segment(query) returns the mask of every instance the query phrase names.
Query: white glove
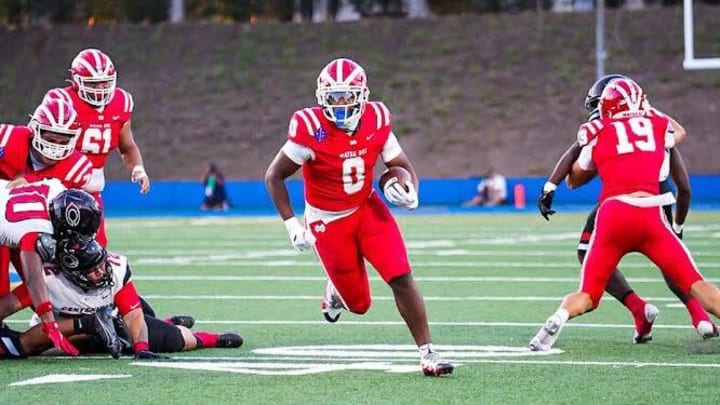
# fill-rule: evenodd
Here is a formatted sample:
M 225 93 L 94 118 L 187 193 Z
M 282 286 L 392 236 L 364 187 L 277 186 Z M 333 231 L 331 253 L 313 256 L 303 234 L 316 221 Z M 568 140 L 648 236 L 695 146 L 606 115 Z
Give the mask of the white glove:
M 142 165 L 136 165 L 131 172 L 131 181 L 134 183 L 139 183 L 141 188 L 140 193 L 144 194 L 148 192 L 150 187 L 150 182 L 149 177 L 146 172 Z
M 310 230 L 305 228 L 295 216 L 284 221 L 288 234 L 294 249 L 299 252 L 302 251 L 307 250 L 313 247 L 316 241 L 315 237 Z
M 394 177 L 387 181 L 384 187 L 383 191 L 386 198 L 389 201 L 393 204 L 407 209 L 412 210 L 418 207 L 419 203 L 418 195 L 412 182 L 407 180 L 404 187 L 401 185 L 396 177 Z

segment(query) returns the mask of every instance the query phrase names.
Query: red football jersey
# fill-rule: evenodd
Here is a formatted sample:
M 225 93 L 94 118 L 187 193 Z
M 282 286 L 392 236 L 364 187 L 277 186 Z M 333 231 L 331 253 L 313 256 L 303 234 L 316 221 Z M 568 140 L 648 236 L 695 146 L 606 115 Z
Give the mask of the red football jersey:
M 587 143 L 580 159 L 589 152 L 602 181 L 601 201 L 613 196 L 640 191 L 644 191 L 654 194 L 659 194 L 659 180 L 663 163 L 666 158 L 665 150 L 674 146 L 674 129 L 667 118 L 650 113 L 639 112 L 620 118 L 594 120 L 581 126 L 578 133 L 578 140 L 581 145 Z
M 31 129 L 25 126 L 6 124 L 0 124 L 0 178 L 8 180 L 12 180 L 19 175 L 25 174 L 28 170 L 28 155 L 33 133 Z
M 82 129 L 76 148 L 87 156 L 96 168 L 104 167 L 108 154 L 118 146 L 121 129 L 125 123 L 131 120 L 134 103 L 130 93 L 120 88 L 116 88 L 114 95 L 109 104 L 103 110 L 97 109 L 81 100 L 75 90 L 71 87 L 51 89 L 46 93 L 45 98 L 60 98 L 72 104 L 78 113 L 78 119 Z
M 306 201 L 314 207 L 328 211 L 342 211 L 358 207 L 364 203 L 372 191 L 373 169 L 391 133 L 391 114 L 382 102 L 368 102 L 361 117 L 358 129 L 351 135 L 341 130 L 333 123 L 325 118 L 321 107 L 306 108 L 295 112 L 290 122 L 287 138 L 292 142 L 312 150 L 312 157 L 302 165 Z
M 33 182 L 48 178 L 55 178 L 61 181 L 66 188 L 84 188 L 90 179 L 93 166 L 89 159 L 80 152 L 75 151 L 69 156 L 51 166 L 36 170 L 31 167 L 29 157 L 33 132 L 28 127 L 3 124 L 0 127 L 0 147 L 2 147 L 2 156 L 0 156 L 0 178 L 11 180 L 22 174 L 29 182 Z

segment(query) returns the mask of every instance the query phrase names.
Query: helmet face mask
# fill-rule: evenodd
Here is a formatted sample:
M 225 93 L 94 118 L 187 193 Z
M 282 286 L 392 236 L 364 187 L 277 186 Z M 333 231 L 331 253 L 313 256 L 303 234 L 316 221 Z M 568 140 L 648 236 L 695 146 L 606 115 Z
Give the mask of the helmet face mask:
M 38 106 L 32 116 L 28 127 L 33 131 L 33 135 L 31 143 L 33 149 L 46 158 L 52 160 L 61 160 L 73 153 L 80 131 L 80 127 L 77 121 L 77 113 L 73 107 L 68 103 L 59 99 L 48 99 Z
M 109 57 L 101 51 L 96 49 L 87 49 L 80 52 L 73 60 L 70 69 L 73 85 L 77 89 L 78 95 L 82 100 L 91 105 L 97 107 L 105 107 L 112 99 L 116 87 L 117 77 L 117 73 L 113 63 Z
M 61 271 L 68 279 L 81 288 L 86 289 L 114 286 L 112 266 L 107 262 L 107 252 L 95 239 L 72 238 L 61 240 L 57 243 L 56 252 L 56 260 Z
M 319 105 L 323 107 L 323 114 L 330 121 L 334 123 L 340 128 L 346 130 L 355 130 L 368 100 L 369 92 L 367 85 L 367 78 L 363 68 L 351 59 L 340 58 L 332 61 L 321 70 L 317 80 L 316 96 Z

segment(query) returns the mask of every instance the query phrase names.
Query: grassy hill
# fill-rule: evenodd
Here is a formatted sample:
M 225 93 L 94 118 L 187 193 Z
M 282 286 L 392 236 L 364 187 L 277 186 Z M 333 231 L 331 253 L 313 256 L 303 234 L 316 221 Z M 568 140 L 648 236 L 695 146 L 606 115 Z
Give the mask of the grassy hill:
M 290 114 L 296 109 L 315 104 L 314 88 L 317 71 L 333 57 L 346 56 L 359 61 L 368 71 L 372 99 L 383 99 L 394 113 L 395 130 L 422 176 L 435 177 L 477 175 L 491 166 L 508 175 L 545 175 L 565 148 L 573 141 L 577 126 L 586 116 L 582 103 L 588 86 L 595 80 L 594 14 L 523 13 L 515 15 L 467 15 L 418 20 L 380 19 L 341 24 L 167 25 L 57 26 L 26 31 L 0 32 L 0 79 L 0 122 L 23 122 L 48 88 L 62 85 L 71 59 L 82 47 L 100 47 L 111 55 L 119 71 L 119 85 L 133 93 L 137 107 L 132 124 L 151 176 L 157 179 L 198 178 L 207 160 L 216 160 L 230 178 L 259 178 L 284 139 Z M 654 105 L 674 116 L 688 128 L 691 138 L 682 148 L 692 173 L 719 173 L 720 162 L 715 155 L 720 149 L 720 111 L 720 71 L 683 71 L 682 9 L 655 7 L 640 11 L 607 11 L 608 71 L 629 74 L 645 87 Z M 696 55 L 720 57 L 720 7 L 702 6 L 696 12 Z M 109 159 L 109 178 L 125 178 L 119 159 Z

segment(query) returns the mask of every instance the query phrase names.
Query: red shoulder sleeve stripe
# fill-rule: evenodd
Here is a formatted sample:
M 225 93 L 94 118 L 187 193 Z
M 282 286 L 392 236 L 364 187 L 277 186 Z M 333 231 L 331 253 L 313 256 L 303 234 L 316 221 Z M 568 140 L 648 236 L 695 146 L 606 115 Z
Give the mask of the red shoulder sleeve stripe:
M 92 164 L 88 158 L 84 155 L 79 159 L 78 159 L 70 170 L 65 177 L 65 181 L 71 182 L 77 184 L 84 185 L 83 178 L 89 174 L 92 169 Z
M 134 106 L 134 102 L 132 97 L 130 93 L 122 89 L 117 89 L 123 94 L 124 102 L 124 110 L 122 110 L 126 113 L 131 113 L 133 110 Z

